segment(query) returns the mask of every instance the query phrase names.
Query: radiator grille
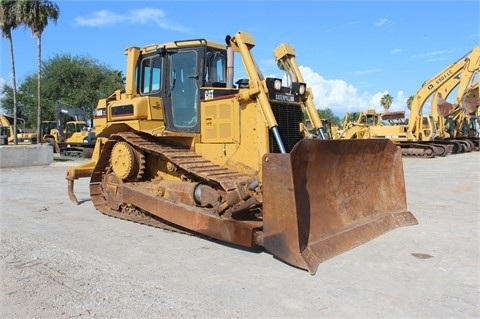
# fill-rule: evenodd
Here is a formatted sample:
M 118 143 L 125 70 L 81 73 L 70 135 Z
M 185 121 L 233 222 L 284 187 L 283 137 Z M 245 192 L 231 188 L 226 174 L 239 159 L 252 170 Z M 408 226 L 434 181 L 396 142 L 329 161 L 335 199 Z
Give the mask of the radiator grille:
M 303 114 L 299 104 L 291 104 L 275 103 L 270 100 L 273 113 L 276 119 L 278 126 L 278 130 L 287 153 L 289 153 L 297 142 L 303 138 L 299 130 L 299 125 L 303 119 Z M 275 153 L 281 153 L 272 131 L 269 135 L 270 147 L 270 152 Z

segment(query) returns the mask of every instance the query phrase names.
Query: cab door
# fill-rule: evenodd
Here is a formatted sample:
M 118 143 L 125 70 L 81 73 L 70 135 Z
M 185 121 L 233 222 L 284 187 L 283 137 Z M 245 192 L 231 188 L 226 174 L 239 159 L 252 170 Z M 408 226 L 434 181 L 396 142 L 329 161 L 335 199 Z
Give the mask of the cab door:
M 194 49 L 185 49 L 169 55 L 169 78 L 167 92 L 165 101 L 167 129 L 174 131 L 193 132 L 199 132 L 199 101 L 200 82 L 198 57 L 199 53 Z

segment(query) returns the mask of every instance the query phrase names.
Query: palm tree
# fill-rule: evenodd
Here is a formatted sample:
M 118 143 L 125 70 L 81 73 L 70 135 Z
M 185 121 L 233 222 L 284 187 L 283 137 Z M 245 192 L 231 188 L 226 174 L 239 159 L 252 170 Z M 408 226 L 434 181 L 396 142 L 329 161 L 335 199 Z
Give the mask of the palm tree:
M 388 93 L 383 95 L 380 101 L 381 106 L 385 109 L 385 113 L 387 113 L 393 101 L 393 97 L 389 94 Z
M 17 0 L 18 6 L 19 17 L 21 17 L 21 23 L 26 25 L 32 32 L 33 36 L 37 38 L 37 114 L 37 141 L 41 142 L 41 135 L 40 128 L 42 119 L 41 112 L 41 55 L 41 40 L 42 34 L 48 24 L 49 20 L 53 20 L 55 24 L 59 17 L 60 11 L 58 5 L 51 1 L 45 0 Z
M 406 104 L 407 102 L 407 107 L 410 111 L 411 109 L 412 104 L 413 102 L 414 96 L 410 96 L 407 101 Z
M 12 73 L 13 100 L 13 121 L 14 141 L 14 145 L 18 145 L 17 130 L 17 117 L 16 82 L 16 78 L 14 58 L 14 53 L 12 35 L 11 33 L 18 25 L 15 8 L 16 0 L 0 0 L 0 25 L 2 33 L 2 37 L 6 38 L 9 42 Z

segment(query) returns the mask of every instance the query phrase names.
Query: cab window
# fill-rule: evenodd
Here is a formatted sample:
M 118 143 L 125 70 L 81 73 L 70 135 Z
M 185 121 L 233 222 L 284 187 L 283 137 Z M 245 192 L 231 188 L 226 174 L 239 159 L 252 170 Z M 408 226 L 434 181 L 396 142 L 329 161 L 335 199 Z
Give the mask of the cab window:
M 141 63 L 141 76 L 142 78 L 140 92 L 146 94 L 160 91 L 161 85 L 161 80 L 162 70 L 161 59 L 158 55 L 153 57 L 143 59 Z
M 226 76 L 225 72 L 226 68 L 226 56 L 222 52 L 217 51 L 213 52 L 207 52 L 206 63 L 204 78 L 204 86 L 212 86 L 221 87 L 226 86 Z

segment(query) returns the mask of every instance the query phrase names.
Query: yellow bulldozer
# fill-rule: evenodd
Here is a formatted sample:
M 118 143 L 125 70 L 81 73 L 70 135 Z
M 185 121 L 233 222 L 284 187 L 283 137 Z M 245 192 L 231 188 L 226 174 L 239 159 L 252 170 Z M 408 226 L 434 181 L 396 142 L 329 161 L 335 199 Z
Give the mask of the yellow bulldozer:
M 9 116 L 4 114 L 0 114 L 0 145 L 14 144 L 14 140 L 15 136 L 14 131 L 14 125 L 12 124 L 14 120 L 13 116 Z M 22 145 L 29 145 L 37 143 L 36 133 L 32 130 L 28 130 L 28 132 L 23 128 L 18 128 L 16 133 L 17 137 L 17 144 Z M 24 123 L 25 121 L 22 119 L 17 119 Z
M 244 247 L 261 247 L 283 262 L 315 274 L 320 263 L 398 227 L 417 224 L 417 220 L 407 208 L 405 186 L 401 151 L 389 140 L 328 140 L 306 134 L 305 112 L 314 130 L 321 130 L 321 121 L 314 106 L 312 92 L 300 74 L 293 47 L 284 43 L 274 50 L 274 57 L 286 74 L 284 78 L 264 78 L 250 51 L 256 46 L 250 33 L 240 32 L 231 37 L 227 36 L 223 44 L 202 39 L 184 40 L 126 49 L 126 89 L 99 101 L 94 118 L 94 127 L 97 134 L 96 146 L 90 161 L 67 170 L 68 194 L 72 202 L 79 203 L 74 191 L 74 179 L 90 177 L 90 197 L 96 209 L 106 215 L 171 230 L 193 234 L 206 239 L 214 239 Z M 240 55 L 247 78 L 234 82 L 234 54 Z

